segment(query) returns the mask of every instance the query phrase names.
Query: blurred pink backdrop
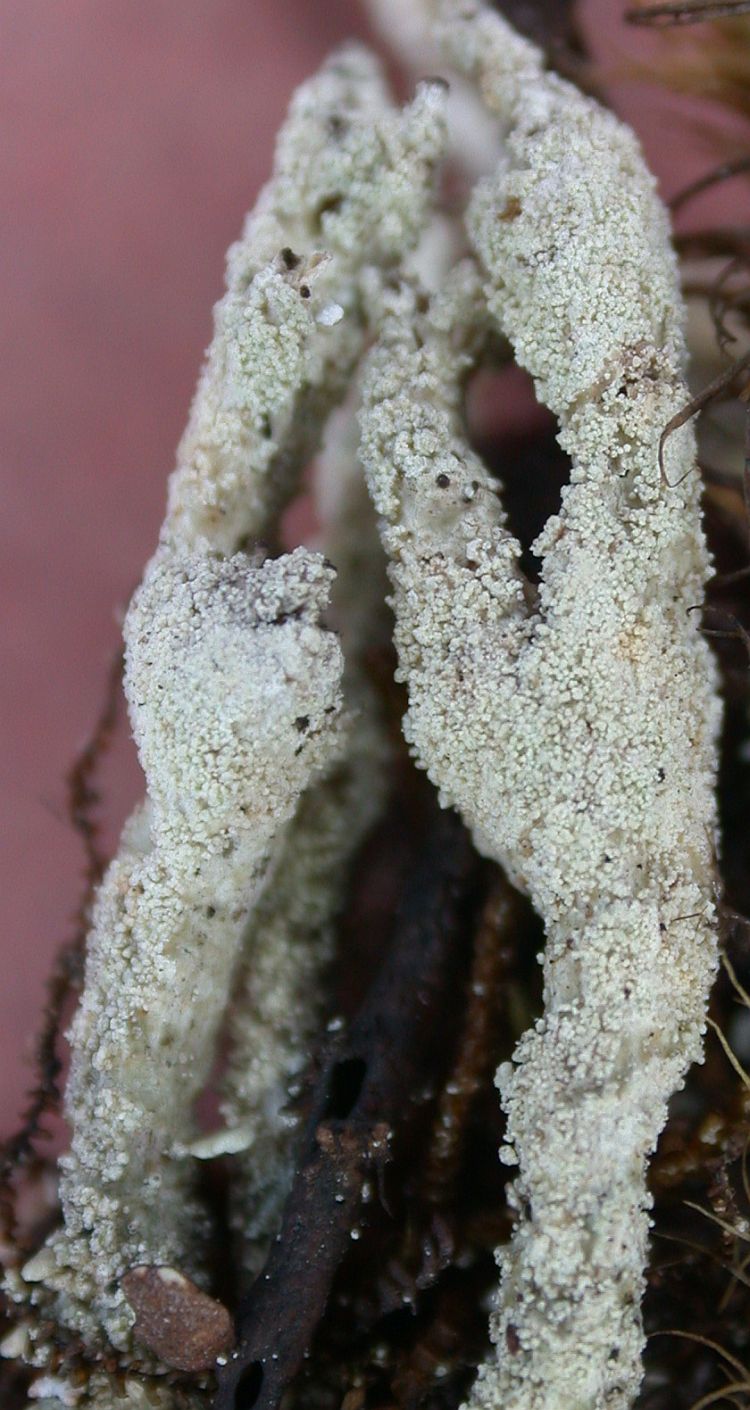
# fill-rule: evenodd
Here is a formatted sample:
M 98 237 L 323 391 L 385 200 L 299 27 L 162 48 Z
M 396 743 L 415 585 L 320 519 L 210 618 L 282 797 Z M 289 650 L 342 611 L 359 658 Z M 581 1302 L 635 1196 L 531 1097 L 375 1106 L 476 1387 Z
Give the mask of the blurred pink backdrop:
M 28 1050 L 39 1019 L 43 982 L 55 948 L 70 930 L 81 887 L 82 851 L 65 813 L 64 775 L 96 716 L 119 635 L 117 621 L 155 539 L 163 508 L 166 480 L 211 326 L 211 306 L 221 292 L 224 252 L 269 170 L 273 140 L 292 89 L 339 39 L 368 32 L 356 5 L 342 0 L 81 0 L 4 0 L 0 57 L 1 175 L 5 218 L 0 234 L 5 293 L 0 421 L 2 516 L 0 520 L 0 883 L 4 969 L 0 995 L 0 1136 L 11 1130 L 29 1080 Z M 615 103 L 638 128 L 668 194 L 713 163 L 712 138 L 679 103 L 627 78 L 628 61 L 656 41 L 620 26 L 621 0 L 585 0 L 580 11 L 594 55 L 607 60 Z M 103 775 L 110 842 L 140 789 L 137 770 L 123 730 Z

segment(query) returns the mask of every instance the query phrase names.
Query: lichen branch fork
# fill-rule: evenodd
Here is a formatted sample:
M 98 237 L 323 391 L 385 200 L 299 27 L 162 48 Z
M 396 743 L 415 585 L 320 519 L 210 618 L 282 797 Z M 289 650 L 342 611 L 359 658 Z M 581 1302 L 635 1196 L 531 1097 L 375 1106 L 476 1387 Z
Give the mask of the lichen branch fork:
M 523 589 L 518 558 L 492 486 L 467 443 L 460 403 L 472 356 L 462 351 L 454 286 L 426 312 L 408 289 L 386 309 L 381 343 L 372 354 L 364 392 L 363 455 L 389 558 L 400 672 L 409 689 L 406 737 L 446 803 L 459 807 L 480 849 L 502 863 L 545 920 L 544 1014 L 497 1076 L 509 1128 L 503 1158 L 519 1167 L 512 1198 L 519 1215 L 510 1244 L 497 1251 L 502 1278 L 491 1330 L 496 1350 L 478 1375 L 472 1405 L 527 1410 L 631 1405 L 641 1382 L 641 1312 L 649 1212 L 644 1168 L 666 1118 L 667 1101 L 701 1053 L 707 997 L 716 967 L 714 880 L 716 740 L 719 720 L 714 668 L 690 610 L 700 599 L 710 566 L 702 535 L 692 434 L 685 429 L 670 444 L 672 489 L 659 474 L 658 449 L 662 428 L 685 399 L 681 298 L 665 215 L 631 132 L 544 66 L 538 52 L 488 9 L 447 2 L 433 7 L 447 55 L 475 83 L 504 126 L 504 156 L 498 174 L 479 183 L 466 216 L 486 308 L 560 422 L 560 439 L 572 458 L 571 482 L 533 549 L 543 562 L 537 603 Z

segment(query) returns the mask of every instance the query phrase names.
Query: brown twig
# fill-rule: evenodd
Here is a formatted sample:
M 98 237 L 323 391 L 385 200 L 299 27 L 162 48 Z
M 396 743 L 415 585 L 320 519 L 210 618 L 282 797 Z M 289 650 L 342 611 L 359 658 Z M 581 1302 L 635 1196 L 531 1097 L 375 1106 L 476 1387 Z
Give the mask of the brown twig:
M 626 22 L 636 25 L 645 25 L 664 26 L 696 23 L 740 16 L 750 12 L 750 0 L 666 0 L 666 2 L 647 6 L 635 6 L 626 10 L 624 16 Z
M 264 1269 L 238 1311 L 237 1349 L 218 1375 L 217 1410 L 274 1410 L 299 1370 L 327 1303 L 333 1279 L 349 1247 L 366 1176 L 382 1177 L 395 1131 L 424 1098 L 425 1082 L 433 1080 L 451 1049 L 445 1033 L 456 985 L 460 985 L 467 946 L 461 942 L 480 868 L 465 833 L 453 817 L 442 818 L 408 886 L 388 957 L 347 1032 L 340 1035 L 326 1053 L 303 1138 L 294 1183 L 283 1215 L 281 1231 Z
M 677 487 L 667 477 L 664 465 L 664 448 L 668 438 L 697 414 L 729 392 L 741 378 L 742 374 L 750 370 L 750 352 L 745 354 L 714 379 L 694 397 L 689 400 L 683 408 L 670 419 L 661 434 L 658 449 L 658 463 L 663 482 L 671 488 Z
M 96 782 L 99 765 L 110 744 L 117 719 L 119 695 L 123 669 L 123 654 L 118 650 L 110 665 L 102 708 L 91 736 L 69 770 L 66 780 L 71 820 L 82 841 L 87 861 L 87 880 L 89 889 L 83 903 L 84 909 L 88 902 L 91 892 L 100 879 L 107 860 L 99 845 L 99 823 L 93 811 L 100 800 L 100 794 Z
M 728 225 L 715 228 L 679 233 L 674 236 L 674 244 L 678 254 L 685 257 L 712 258 L 726 255 L 741 258 L 750 266 L 750 227 L 743 225 Z
M 573 0 L 495 0 L 495 6 L 520 32 L 547 50 L 573 42 L 574 8 Z
M 516 942 L 519 920 L 519 898 L 502 873 L 498 873 L 483 908 L 476 934 L 472 966 L 468 984 L 468 998 L 455 1060 L 438 1104 L 431 1147 L 427 1158 L 424 1182 L 426 1195 L 431 1204 L 440 1207 L 449 1199 L 454 1188 L 463 1156 L 468 1114 L 479 1093 L 490 1083 L 494 1073 L 499 1030 L 503 1023 L 503 991 L 507 989 L 508 973 L 516 957 Z
M 674 213 L 682 208 L 698 195 L 711 188 L 733 177 L 750 171 L 750 155 L 745 154 L 737 158 L 722 163 L 678 191 L 668 202 L 669 209 Z
M 21 1128 L 2 1148 L 0 1155 L 0 1229 L 5 1240 L 14 1245 L 16 1235 L 11 1182 L 18 1169 L 32 1160 L 36 1141 L 42 1136 L 42 1123 L 46 1115 L 58 1108 L 61 1096 L 58 1080 L 62 1065 L 57 1049 L 62 1018 L 70 995 L 80 985 L 88 910 L 95 887 L 102 874 L 106 860 L 98 844 L 99 827 L 93 811 L 100 798 L 95 781 L 101 760 L 109 745 L 117 717 L 117 707 L 122 671 L 122 655 L 119 651 L 109 671 L 103 705 L 90 737 L 67 774 L 68 810 L 72 824 L 82 841 L 86 859 L 85 885 L 76 920 L 75 934 L 59 951 L 47 984 L 47 1000 L 41 1029 L 36 1042 L 35 1059 L 36 1083 L 23 1116 Z

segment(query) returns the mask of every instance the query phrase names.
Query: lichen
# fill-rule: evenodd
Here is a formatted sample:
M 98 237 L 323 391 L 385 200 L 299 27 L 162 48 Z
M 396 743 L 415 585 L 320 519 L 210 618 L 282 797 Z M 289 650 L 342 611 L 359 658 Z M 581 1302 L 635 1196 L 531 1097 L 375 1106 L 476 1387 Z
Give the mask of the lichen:
M 226 561 L 188 554 L 156 556 L 126 618 L 126 691 L 150 799 L 126 828 L 120 851 L 99 889 L 89 941 L 84 995 L 70 1034 L 73 1059 L 66 1097 L 74 1132 L 70 1152 L 62 1158 L 60 1186 L 65 1226 L 21 1273 L 25 1281 L 59 1293 L 55 1310 L 60 1322 L 96 1346 L 102 1326 L 114 1347 L 128 1349 L 133 1316 L 119 1282 L 130 1266 L 180 1262 L 199 1274 L 206 1222 L 194 1198 L 190 1166 L 173 1148 L 195 1133 L 193 1105 L 208 1078 L 242 931 L 265 882 L 275 847 L 306 786 L 331 763 L 342 743 L 341 656 L 337 641 L 318 624 L 333 574 L 320 558 L 301 551 L 258 565 L 239 553 Z M 311 723 L 302 737 L 297 722 L 302 716 Z
M 420 48 L 461 76 L 458 122 L 448 145 L 454 170 L 477 182 L 462 223 L 433 189 L 447 141 L 445 83 L 429 79 L 401 112 L 392 105 L 377 61 L 359 45 L 338 51 L 295 96 L 277 145 L 274 171 L 227 259 L 227 284 L 173 476 L 159 544 L 126 616 L 126 697 L 147 791 L 98 890 L 88 940 L 84 992 L 70 1032 L 72 1059 L 64 1109 L 73 1135 L 58 1170 L 63 1222 L 5 1282 L 20 1311 L 6 1351 L 40 1371 L 31 1393 L 40 1406 L 204 1405 L 207 1383 L 174 1390 L 125 1293 L 135 1268 L 209 1284 L 210 1213 L 198 1193 L 198 1158 L 230 1152 L 230 1200 L 245 1273 L 255 1274 L 276 1232 L 293 1173 L 293 1089 L 324 1013 L 327 969 L 356 854 L 387 798 L 389 744 L 367 656 L 390 632 L 381 578 L 388 559 L 399 678 L 409 690 L 403 734 L 445 805 L 459 810 L 480 852 L 502 866 L 545 923 L 544 1012 L 498 1072 L 516 1226 L 499 1253 L 500 1285 L 490 1323 L 494 1347 L 469 1396 L 473 1410 L 627 1410 L 640 1387 L 649 1206 L 644 1174 L 672 1096 L 701 1055 L 707 997 L 717 964 L 715 903 L 717 686 L 710 656 L 693 614 L 709 574 L 691 429 L 681 425 L 658 460 L 663 430 L 685 403 L 683 313 L 667 220 L 632 132 L 544 65 L 540 52 L 479 0 L 415 0 L 394 39 L 410 60 Z M 503 346 L 510 346 L 558 423 L 572 475 L 532 549 L 543 564 L 538 584 L 527 581 L 498 482 L 469 443 L 464 406 L 469 377 Z M 322 553 L 305 548 L 279 553 L 279 520 L 322 441 Z M 210 1080 L 222 1033 L 229 1036 L 220 1131 L 201 1132 L 194 1107 Z M 373 11 L 390 26 L 393 0 L 372 0 Z M 361 380 L 360 446 L 354 414 Z
M 248 1277 L 258 1273 L 279 1224 L 283 1205 L 291 1184 L 297 1126 L 293 1097 L 326 1008 L 325 974 L 334 957 L 336 921 L 345 901 L 355 855 L 383 809 L 389 790 L 389 746 L 380 702 L 368 676 L 363 656 L 388 640 L 388 622 L 384 604 L 385 562 L 357 456 L 357 421 L 354 406 L 346 406 L 332 419 L 317 469 L 317 493 L 324 551 L 338 565 L 331 610 L 345 657 L 343 693 L 351 717 L 345 747 L 322 779 L 307 791 L 288 830 L 271 882 L 256 908 L 244 940 L 231 1017 L 229 1069 L 224 1081 L 226 1132 L 217 1139 L 239 1153 L 233 1180 L 233 1217 Z M 303 733 L 311 727 L 305 716 L 297 722 Z
M 319 442 L 328 413 L 344 395 L 365 342 L 370 319 L 364 287 L 367 272 L 390 270 L 418 242 L 429 208 L 433 172 L 444 148 L 444 89 L 439 83 L 422 83 L 413 102 L 402 113 L 391 105 L 377 59 L 361 46 L 350 45 L 335 54 L 295 95 L 277 144 L 275 172 L 246 221 L 241 239 L 228 252 L 226 293 L 215 309 L 215 329 L 169 488 L 169 509 L 161 537 L 190 544 L 206 540 L 221 552 L 231 552 L 248 540 L 269 534 Z
M 433 172 L 444 145 L 444 85 L 427 82 L 402 112 L 391 104 L 377 60 L 354 44 L 334 54 L 295 96 L 278 141 L 274 173 L 227 259 L 227 292 L 215 309 L 215 329 L 172 477 L 160 543 L 126 617 L 126 695 L 146 784 L 146 800 L 126 825 L 119 850 L 99 889 L 88 939 L 84 994 L 70 1033 L 72 1064 L 65 1097 L 72 1145 L 60 1162 L 61 1227 L 33 1257 L 7 1275 L 10 1296 L 39 1313 L 27 1323 L 30 1363 L 44 1366 L 52 1327 L 81 1338 L 88 1355 L 119 1353 L 122 1366 L 156 1364 L 133 1335 L 134 1313 L 120 1283 L 134 1265 L 174 1265 L 202 1281 L 211 1223 L 196 1193 L 196 1101 L 209 1079 L 243 944 L 256 980 L 243 1027 L 243 1000 L 235 998 L 236 1037 L 248 1040 L 258 1002 L 263 1056 L 248 1080 L 264 1112 L 277 1105 L 292 1061 L 273 1025 L 279 1008 L 299 1025 L 296 1053 L 320 1011 L 320 978 L 331 949 L 326 936 L 343 894 L 345 858 L 377 812 L 382 784 L 363 790 L 359 776 L 374 769 L 361 750 L 373 726 L 356 716 L 366 692 L 351 685 L 352 716 L 342 708 L 342 650 L 322 619 L 335 572 L 320 555 L 301 549 L 271 560 L 256 544 L 276 541 L 279 519 L 323 433 L 329 413 L 344 396 L 368 335 L 371 292 L 419 240 L 430 207 Z M 318 921 L 306 892 L 326 865 L 331 879 L 319 885 Z M 296 964 L 281 964 L 282 937 L 295 931 Z M 272 877 L 289 884 L 264 897 Z
M 639 1314 L 649 1229 L 644 1166 L 665 1121 L 667 1103 L 702 1050 L 706 1003 L 717 962 L 714 887 L 716 741 L 719 717 L 713 666 L 692 614 L 710 569 L 702 535 L 692 433 L 685 428 L 670 441 L 666 484 L 657 463 L 660 432 L 685 399 L 682 306 L 665 218 L 632 134 L 561 78 L 546 73 L 539 53 L 497 16 L 474 3 L 437 6 L 445 48 L 506 125 L 505 156 L 498 174 L 479 185 L 467 215 L 488 309 L 535 380 L 538 396 L 559 416 L 561 441 L 572 458 L 571 481 L 533 549 L 543 561 L 538 597 L 521 577 L 518 547 L 504 524 L 494 488 L 466 443 L 460 401 L 468 364 L 449 297 L 424 314 L 408 291 L 389 303 L 366 383 L 362 449 L 391 564 L 400 670 L 410 689 L 406 733 L 444 802 L 460 808 L 481 850 L 502 863 L 545 921 L 544 1014 L 497 1076 L 509 1128 L 503 1158 L 520 1167 L 513 1194 L 518 1217 L 510 1244 L 498 1251 L 502 1282 L 491 1328 L 496 1353 L 480 1371 L 471 1405 L 571 1409 L 630 1405 L 640 1383 L 643 1335 Z

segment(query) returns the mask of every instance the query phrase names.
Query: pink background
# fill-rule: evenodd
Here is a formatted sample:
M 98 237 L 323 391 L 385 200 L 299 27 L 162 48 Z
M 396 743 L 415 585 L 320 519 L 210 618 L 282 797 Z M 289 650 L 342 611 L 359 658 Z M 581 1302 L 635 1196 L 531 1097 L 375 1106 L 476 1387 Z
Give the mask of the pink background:
M 5 217 L 0 240 L 6 298 L 0 395 L 2 517 L 0 521 L 0 885 L 5 966 L 0 994 L 0 1135 L 10 1130 L 28 1082 L 27 1048 L 37 1025 L 45 975 L 55 947 L 68 934 L 81 887 L 82 849 L 65 815 L 64 775 L 96 716 L 118 631 L 117 619 L 153 545 L 163 508 L 165 483 L 211 325 L 211 306 L 221 291 L 224 253 L 269 169 L 273 141 L 291 91 L 337 40 L 367 31 L 355 5 L 340 0 L 91 0 L 4 0 L 0 60 L 0 176 Z M 699 134 L 675 100 L 658 96 L 627 78 L 627 56 L 651 42 L 619 25 L 620 0 L 585 0 L 581 11 L 593 49 L 608 59 L 615 101 L 639 129 L 668 194 L 714 161 L 711 137 Z M 123 730 L 105 772 L 106 808 L 112 840 L 140 787 Z

